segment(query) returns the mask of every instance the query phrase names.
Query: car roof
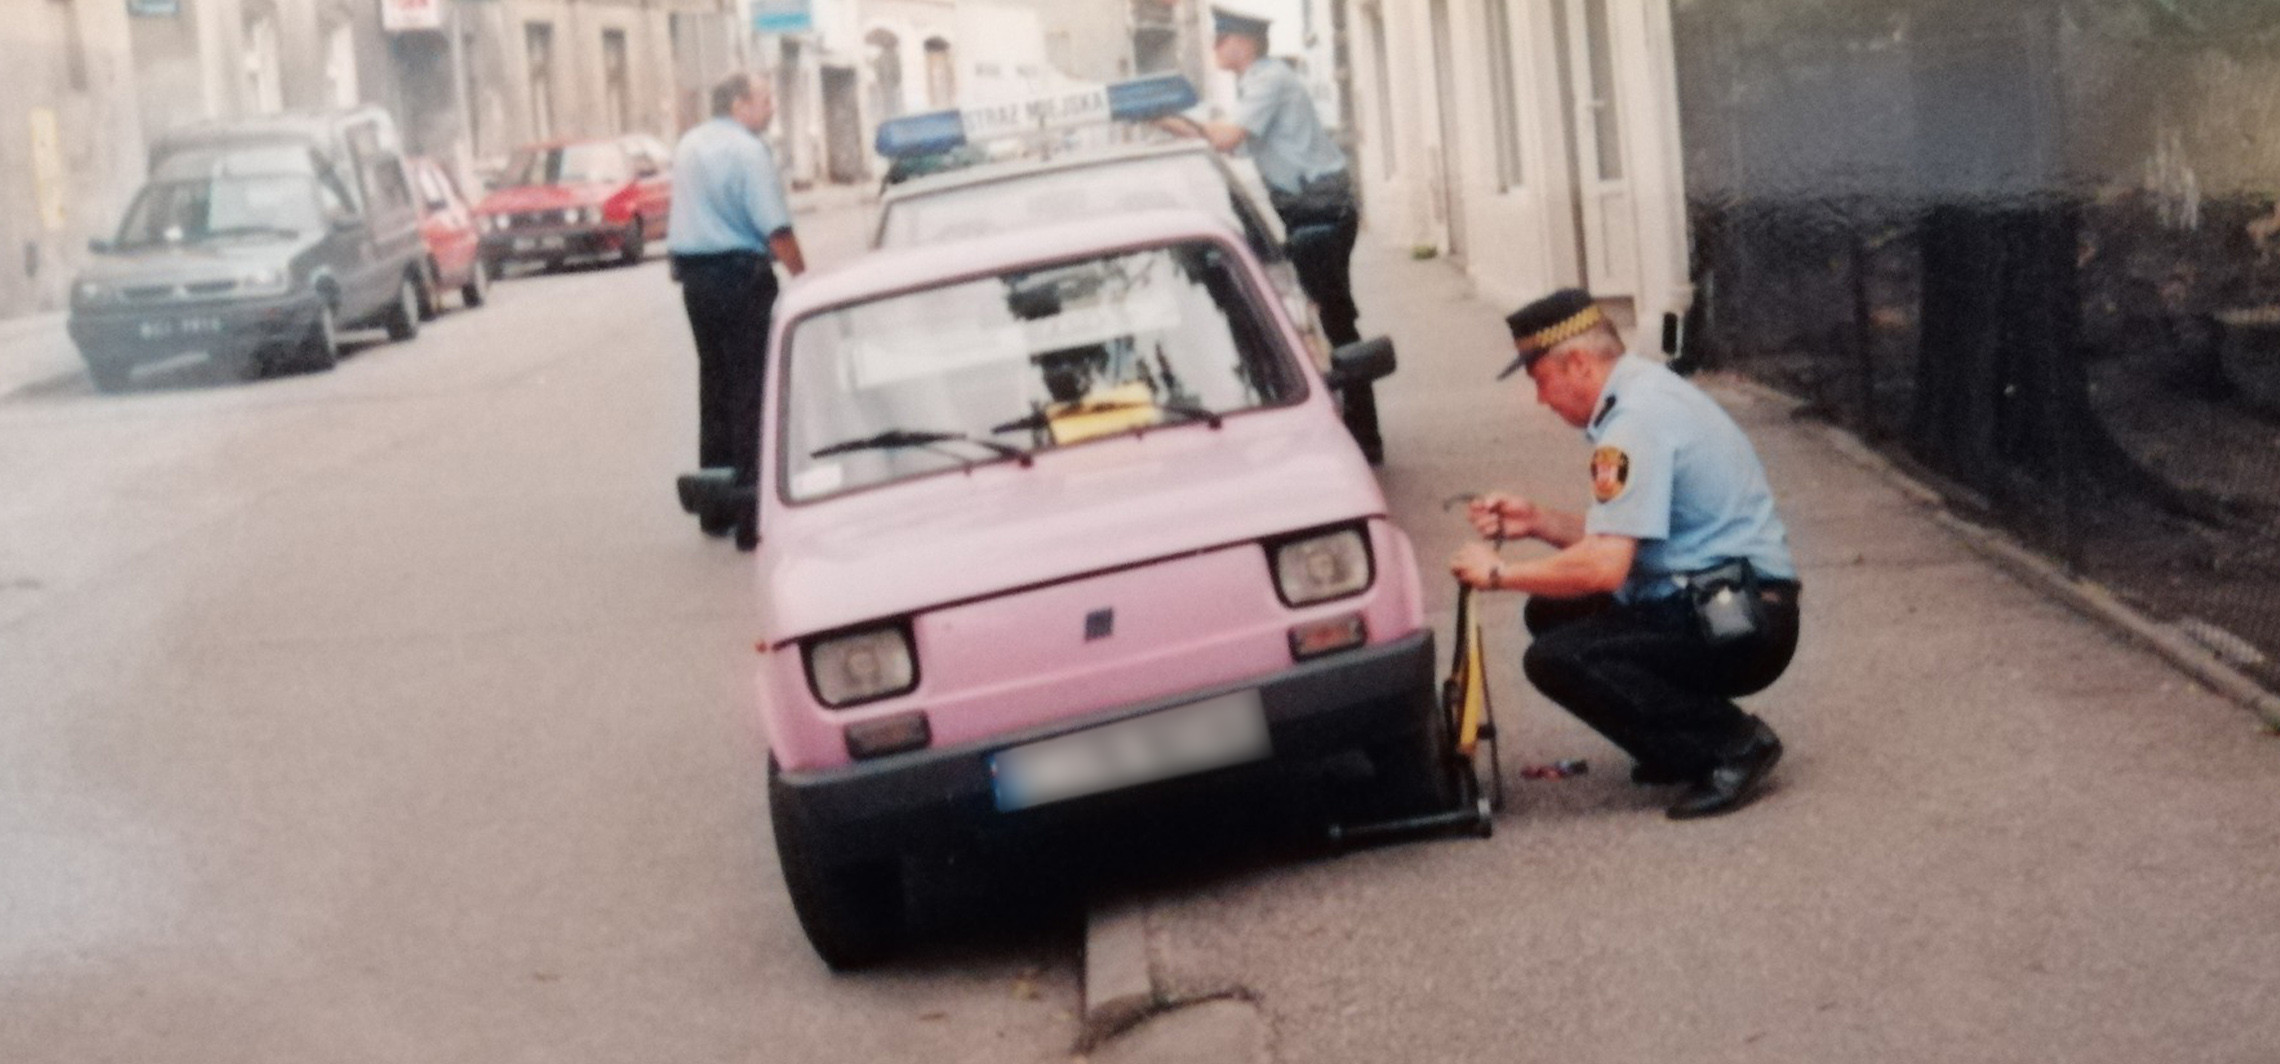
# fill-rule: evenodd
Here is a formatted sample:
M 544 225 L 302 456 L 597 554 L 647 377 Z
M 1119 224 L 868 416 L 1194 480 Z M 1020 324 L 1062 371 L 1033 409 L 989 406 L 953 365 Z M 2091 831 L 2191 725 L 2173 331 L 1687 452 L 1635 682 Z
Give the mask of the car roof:
M 777 311 L 781 322 L 821 309 L 922 288 L 953 279 L 993 275 L 1045 263 L 1063 261 L 1140 246 L 1205 239 L 1238 250 L 1242 243 L 1220 220 L 1195 209 L 1156 209 L 1067 222 L 1058 222 L 965 240 L 876 250 L 835 271 L 816 274 L 787 288 Z
M 1175 141 L 1117 145 L 1101 149 L 1081 150 L 1044 159 L 1020 158 L 989 162 L 949 171 L 916 177 L 891 187 L 881 195 L 882 208 L 896 201 L 984 184 L 1030 177 L 1036 175 L 1137 160 L 1200 155 L 1216 166 L 1221 165 L 1216 152 L 1206 143 L 1189 138 Z

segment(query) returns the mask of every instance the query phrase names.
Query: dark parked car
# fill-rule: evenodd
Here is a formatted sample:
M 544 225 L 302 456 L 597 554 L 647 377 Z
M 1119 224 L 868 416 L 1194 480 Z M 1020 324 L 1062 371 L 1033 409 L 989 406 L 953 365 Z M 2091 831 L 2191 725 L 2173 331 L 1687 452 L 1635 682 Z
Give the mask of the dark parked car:
M 484 198 L 477 208 L 483 233 L 483 252 L 496 274 L 515 262 L 538 262 L 552 269 L 574 258 L 604 258 L 631 265 L 642 260 L 649 242 L 664 238 L 671 204 L 670 152 L 662 143 L 645 135 L 531 146 L 518 151 L 508 165 L 502 185 Z
M 162 137 L 152 151 L 151 176 L 130 205 L 113 239 L 92 243 L 97 256 L 75 281 L 68 329 L 99 389 L 112 392 L 127 385 L 136 366 L 200 351 L 250 378 L 281 368 L 325 370 L 336 364 L 341 330 L 358 325 L 384 326 L 393 340 L 416 335 L 423 257 L 418 210 L 392 122 L 383 111 L 369 110 L 200 124 Z

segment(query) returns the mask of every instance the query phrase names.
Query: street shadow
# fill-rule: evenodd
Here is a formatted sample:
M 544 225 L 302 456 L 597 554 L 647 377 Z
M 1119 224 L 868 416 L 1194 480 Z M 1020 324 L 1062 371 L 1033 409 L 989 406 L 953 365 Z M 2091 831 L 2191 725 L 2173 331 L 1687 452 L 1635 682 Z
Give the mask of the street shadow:
M 252 380 L 238 375 L 226 361 L 194 353 L 137 368 L 126 387 L 114 392 L 98 391 L 84 367 L 30 382 L 0 396 L 0 402 L 72 402 L 94 399 L 130 400 L 138 396 L 197 392 L 232 387 L 258 387 L 314 375 L 311 371 L 281 370 Z M 383 337 L 341 341 L 339 360 L 343 362 L 370 348 L 384 346 L 390 342 Z

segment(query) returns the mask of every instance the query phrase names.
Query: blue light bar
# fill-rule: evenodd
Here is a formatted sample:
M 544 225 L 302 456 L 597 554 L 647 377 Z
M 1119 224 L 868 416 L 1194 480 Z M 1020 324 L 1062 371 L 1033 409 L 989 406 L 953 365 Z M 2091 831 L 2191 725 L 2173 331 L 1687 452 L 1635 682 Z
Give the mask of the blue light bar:
M 1195 88 L 1184 75 L 1166 74 L 1111 84 L 1107 88 L 1112 118 L 1124 121 L 1146 121 L 1179 113 L 1197 105 L 1199 97 Z
M 985 108 L 929 112 L 889 120 L 878 125 L 874 146 L 881 156 L 898 159 L 942 153 L 976 141 L 1080 127 L 1112 121 L 1146 121 L 1174 114 L 1195 106 L 1200 99 L 1193 85 L 1181 74 L 1164 74 Z

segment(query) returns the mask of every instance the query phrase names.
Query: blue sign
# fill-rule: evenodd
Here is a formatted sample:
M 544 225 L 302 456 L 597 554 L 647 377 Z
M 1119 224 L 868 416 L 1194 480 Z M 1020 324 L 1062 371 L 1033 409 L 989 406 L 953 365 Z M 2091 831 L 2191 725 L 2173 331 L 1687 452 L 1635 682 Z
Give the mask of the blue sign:
M 754 32 L 764 34 L 796 34 L 813 32 L 812 0 L 754 0 L 752 15 Z
M 130 16 L 153 17 L 174 17 L 180 14 L 181 0 L 127 0 L 127 9 Z

